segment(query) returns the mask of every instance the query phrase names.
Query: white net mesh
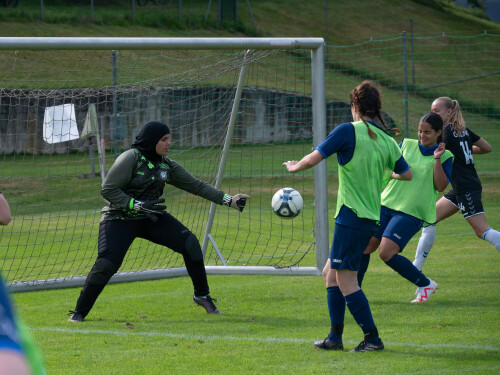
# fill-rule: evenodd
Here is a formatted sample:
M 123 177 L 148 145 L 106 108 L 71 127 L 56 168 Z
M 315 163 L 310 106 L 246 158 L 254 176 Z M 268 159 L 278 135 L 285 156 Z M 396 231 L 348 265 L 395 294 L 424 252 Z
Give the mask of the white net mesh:
M 181 163 L 195 176 L 212 184 L 216 178 L 240 70 L 243 63 L 249 66 L 238 114 L 236 126 L 221 188 L 229 194 L 246 193 L 253 196 L 242 214 L 219 206 L 211 232 L 228 265 L 269 266 L 315 265 L 314 242 L 313 171 L 296 176 L 289 175 L 281 164 L 309 152 L 312 140 L 310 51 L 258 51 L 184 51 L 0 51 L 0 74 L 3 85 L 0 91 L 0 188 L 12 208 L 13 223 L 1 229 L 0 250 L 0 268 L 8 281 L 16 283 L 36 280 L 69 279 L 87 274 L 96 257 L 100 209 L 105 203 L 100 195 L 101 173 L 108 169 L 119 154 L 130 147 L 139 128 L 148 120 L 164 121 L 171 129 L 173 144 L 169 157 Z M 202 240 L 211 203 L 167 185 L 165 195 L 168 210 Z M 168 249 L 137 239 L 131 247 L 119 272 L 130 272 L 183 266 L 182 258 Z M 271 213 L 272 193 L 285 186 L 291 186 L 300 191 L 305 201 L 305 211 L 294 220 L 284 221 Z M 210 265 L 221 265 L 221 259 L 209 244 L 205 262 Z M 47 107 L 53 116 L 53 121 L 47 121 Z M 58 112 L 63 105 L 70 111 Z

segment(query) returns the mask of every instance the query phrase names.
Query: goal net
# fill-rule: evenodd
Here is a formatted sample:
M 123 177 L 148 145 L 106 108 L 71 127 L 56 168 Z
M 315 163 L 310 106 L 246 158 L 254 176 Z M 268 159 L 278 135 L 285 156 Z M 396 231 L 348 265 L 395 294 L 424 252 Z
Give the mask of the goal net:
M 242 192 L 251 196 L 243 213 L 210 203 L 167 184 L 165 191 L 167 210 L 191 230 L 203 244 L 208 272 L 300 272 L 317 274 L 328 253 L 328 228 L 326 210 L 326 169 L 322 167 L 296 175 L 290 175 L 282 165 L 283 161 L 297 159 L 310 152 L 314 141 L 325 137 L 322 43 L 321 39 L 270 39 L 194 40 L 164 39 L 0 38 L 1 83 L 0 102 L 0 190 L 10 204 L 13 221 L 0 229 L 0 271 L 15 291 L 81 285 L 96 258 L 100 210 L 105 203 L 99 192 L 102 180 L 118 155 L 129 148 L 141 126 L 152 119 L 165 122 L 171 130 L 173 144 L 168 157 L 179 162 L 195 176 L 233 195 Z M 168 249 L 136 238 L 114 280 L 124 281 L 185 274 L 182 257 Z M 301 193 L 305 204 L 302 214 L 293 220 L 281 220 L 271 211 L 271 198 L 278 189 L 291 186 Z

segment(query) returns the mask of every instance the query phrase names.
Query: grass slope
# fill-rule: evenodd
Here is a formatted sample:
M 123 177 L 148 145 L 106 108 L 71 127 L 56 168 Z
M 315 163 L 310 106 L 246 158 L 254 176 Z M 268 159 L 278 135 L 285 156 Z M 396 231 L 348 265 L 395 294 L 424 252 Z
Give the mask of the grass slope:
M 178 1 L 169 0 L 165 6 L 154 6 L 151 1 L 147 7 L 135 7 L 135 21 L 133 20 L 130 0 L 94 1 L 94 20 L 91 20 L 90 1 L 74 1 L 68 5 L 69 1 L 55 0 L 44 3 L 42 22 L 39 0 L 22 0 L 17 8 L 3 9 L 0 15 L 0 35 L 5 36 L 188 36 L 249 36 L 326 37 L 325 14 L 325 2 L 321 0 L 306 1 L 298 0 L 252 0 L 250 4 L 257 28 L 257 33 L 253 27 L 249 11 L 244 1 L 238 1 L 238 22 L 217 24 L 217 3 L 212 4 L 207 22 L 204 21 L 208 3 L 206 0 L 192 0 L 182 2 L 182 18 L 179 24 Z M 500 24 L 478 17 L 470 11 L 441 0 L 432 1 L 428 0 L 397 2 L 389 0 L 372 1 L 368 0 L 351 1 L 329 1 L 327 6 L 328 22 L 328 43 L 341 45 L 352 44 L 371 38 L 384 38 L 410 30 L 410 19 L 412 19 L 415 34 L 437 35 L 443 32 L 452 33 L 490 32 L 499 33 Z M 369 20 L 359 21 L 366 14 L 371 15 Z

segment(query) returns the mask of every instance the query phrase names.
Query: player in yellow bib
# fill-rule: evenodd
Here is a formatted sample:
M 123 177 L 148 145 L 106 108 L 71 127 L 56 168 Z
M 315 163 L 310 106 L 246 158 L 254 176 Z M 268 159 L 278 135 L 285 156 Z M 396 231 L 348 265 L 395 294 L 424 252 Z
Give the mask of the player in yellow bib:
M 398 175 L 393 174 L 393 178 L 387 185 L 382 193 L 382 207 L 380 217 L 380 227 L 373 237 L 364 253 L 369 254 L 373 252 L 380 246 L 379 255 L 386 264 L 403 277 L 417 286 L 417 297 L 411 302 L 426 302 L 438 287 L 436 282 L 428 278 L 414 266 L 412 262 L 399 254 L 405 247 L 408 242 L 420 229 L 424 223 L 431 224 L 436 223 L 436 202 L 438 194 L 446 188 L 451 177 L 453 154 L 447 150 L 442 142 L 443 123 L 441 117 L 434 113 L 428 113 L 422 117 L 419 123 L 419 140 L 404 139 L 400 146 L 404 157 L 412 168 L 413 178 L 410 182 L 400 180 Z M 363 269 L 359 275 L 362 279 Z M 368 266 L 367 261 L 364 266 Z
M 330 313 L 331 327 L 329 335 L 325 339 L 313 343 L 316 348 L 326 350 L 343 350 L 342 338 L 346 305 L 363 332 L 365 338 L 353 351 L 360 352 L 382 350 L 384 346 L 380 338 L 372 316 L 368 300 L 358 284 L 357 272 L 361 263 L 362 254 L 376 230 L 380 214 L 381 190 L 388 180 L 387 170 L 394 171 L 404 178 L 411 179 L 412 173 L 397 144 L 387 133 L 388 129 L 382 120 L 380 93 L 371 83 L 365 81 L 353 89 L 350 94 L 353 122 L 338 125 L 315 150 L 298 161 L 288 161 L 284 163 L 290 173 L 294 173 L 311 168 L 323 160 L 336 153 L 339 164 L 339 183 L 335 227 L 330 256 L 323 270 L 323 276 L 326 284 L 328 308 Z

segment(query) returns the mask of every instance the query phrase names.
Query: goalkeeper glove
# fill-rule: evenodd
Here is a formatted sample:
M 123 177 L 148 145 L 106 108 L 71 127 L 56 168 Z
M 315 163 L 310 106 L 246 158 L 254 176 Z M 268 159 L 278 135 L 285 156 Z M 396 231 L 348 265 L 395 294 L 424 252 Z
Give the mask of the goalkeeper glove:
M 133 210 L 143 213 L 146 217 L 154 222 L 155 222 L 159 219 L 154 214 L 161 214 L 166 209 L 166 205 L 159 205 L 159 203 L 165 202 L 165 199 L 161 199 L 146 201 L 141 201 L 133 199 L 132 206 Z
M 231 196 L 227 194 L 225 194 L 223 199 L 223 203 L 228 206 L 242 212 L 246 204 L 246 203 L 247 198 L 251 197 L 245 194 L 238 194 L 234 196 Z

